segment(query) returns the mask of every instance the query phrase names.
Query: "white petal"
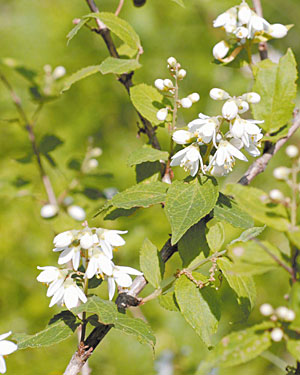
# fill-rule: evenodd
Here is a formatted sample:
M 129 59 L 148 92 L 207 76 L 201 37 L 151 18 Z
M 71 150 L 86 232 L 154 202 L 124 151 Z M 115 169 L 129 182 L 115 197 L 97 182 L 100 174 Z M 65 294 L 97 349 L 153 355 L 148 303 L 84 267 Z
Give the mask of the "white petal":
M 80 244 L 83 249 L 88 249 L 94 245 L 94 238 L 92 234 L 86 233 L 81 237 L 80 242 Z
M 233 119 L 237 116 L 238 112 L 238 107 L 234 101 L 230 100 L 229 100 L 223 105 L 222 110 L 223 117 L 228 120 L 232 120 Z
M 73 235 L 71 231 L 67 231 L 59 234 L 54 238 L 53 242 L 56 248 L 57 247 L 66 247 L 70 245 L 73 240 Z
M 71 309 L 77 306 L 78 304 L 78 295 L 77 290 L 75 285 L 71 285 L 66 288 L 64 294 L 64 302 L 67 308 L 70 309 Z
M 129 274 L 134 275 L 143 275 L 143 273 L 131 267 L 123 266 L 118 266 L 116 267 L 117 271 L 121 271 L 120 272 Z
M 125 241 L 119 234 L 120 231 L 110 230 L 104 233 L 104 237 L 105 241 L 108 241 L 111 245 L 115 247 L 116 246 L 123 246 L 125 243 Z M 127 233 L 127 231 L 124 232 Z
M 74 270 L 78 270 L 78 269 L 80 262 L 80 251 L 76 250 L 78 251 L 74 251 L 74 253 L 72 261 Z
M 221 146 L 216 152 L 216 164 L 221 167 L 222 166 L 224 165 L 225 159 L 227 154 L 225 148 Z
M 4 359 L 3 356 L 0 356 L 0 373 L 3 374 L 6 372 L 6 364 Z
M 111 245 L 106 241 L 104 240 L 100 240 L 100 245 L 102 250 L 106 256 L 110 259 L 114 258 L 113 257 L 113 253 Z
M 172 137 L 174 141 L 178 144 L 185 144 L 190 142 L 193 135 L 191 132 L 184 130 L 179 130 L 174 132 Z
M 244 154 L 241 152 L 239 150 L 229 143 L 227 147 L 231 155 L 239 159 L 244 161 L 248 161 Z
M 108 277 L 108 286 L 109 300 L 112 300 L 115 293 L 116 286 L 115 283 L 114 279 L 112 277 Z
M 113 272 L 113 264 L 109 258 L 103 254 L 104 255 L 100 254 L 98 257 L 98 264 L 102 272 L 106 274 L 107 276 L 111 276 Z
M 219 60 L 224 58 L 227 54 L 230 48 L 229 44 L 225 41 L 223 40 L 218 43 L 213 47 L 213 51 L 212 52 L 215 59 Z
M 273 24 L 272 26 L 271 24 L 267 32 L 267 33 L 274 38 L 282 38 L 286 36 L 288 32 L 288 31 L 287 27 L 281 24 Z
M 171 158 L 172 160 L 170 164 L 172 166 L 177 166 L 181 164 L 181 161 L 185 155 L 187 151 L 185 150 L 187 149 L 183 149 L 179 151 Z
M 18 349 L 18 346 L 14 343 L 13 342 L 6 340 L 4 340 L 0 342 L 0 355 L 8 355 L 12 353 Z
M 58 269 L 55 267 L 49 267 L 48 269 L 43 271 L 37 276 L 37 280 L 40 282 L 44 283 L 48 283 L 53 281 L 56 280 L 59 275 Z
M 89 279 L 90 279 L 96 274 L 97 270 L 97 260 L 93 257 L 92 257 L 89 262 L 86 271 L 85 276 Z
M 256 125 L 247 121 L 246 121 L 245 125 L 246 131 L 249 135 L 256 135 L 260 133 L 261 131 L 261 129 Z
M 200 156 L 200 154 L 196 147 L 193 147 L 193 146 L 189 148 L 186 154 L 187 159 L 191 161 L 191 162 L 195 162 L 199 160 Z
M 83 291 L 76 285 L 75 286 L 77 293 L 78 296 L 80 300 L 84 303 L 88 302 L 87 301 L 87 298 Z
M 47 297 L 51 297 L 52 296 L 56 293 L 58 289 L 60 289 L 64 282 L 64 280 L 63 278 L 59 278 L 59 279 L 54 281 L 50 284 L 48 289 L 47 292 Z
M 60 265 L 64 264 L 68 262 L 72 259 L 74 252 L 74 248 L 66 248 L 60 255 L 58 259 L 58 264 Z
M 131 278 L 128 274 L 124 273 L 119 272 L 121 273 L 116 273 L 116 275 L 114 275 L 114 278 L 117 284 L 122 287 L 126 288 L 131 286 L 132 282 L 132 280 Z
M 12 331 L 10 331 L 1 335 L 0 336 L 0 340 L 3 340 L 10 336 L 12 333 Z
M 57 303 L 60 302 L 61 304 L 64 294 L 64 289 L 62 286 L 61 288 L 57 290 L 55 294 L 53 296 L 50 302 L 49 307 L 51 307 Z

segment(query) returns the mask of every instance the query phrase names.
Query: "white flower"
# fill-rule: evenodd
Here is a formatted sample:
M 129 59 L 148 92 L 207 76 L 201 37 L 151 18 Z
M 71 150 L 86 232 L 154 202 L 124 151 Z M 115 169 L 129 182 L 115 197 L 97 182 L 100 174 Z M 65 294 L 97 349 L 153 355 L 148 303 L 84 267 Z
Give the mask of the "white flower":
M 50 266 L 40 267 L 38 266 L 37 268 L 42 271 L 37 277 L 37 281 L 44 283 L 49 284 L 49 287 L 47 292 L 47 296 L 53 295 L 52 291 L 54 290 L 54 292 L 59 288 L 60 288 L 64 281 L 68 273 L 68 270 L 64 269 L 63 270 L 59 269 L 56 267 Z
M 249 32 L 248 39 L 250 39 L 254 38 L 257 33 L 260 33 L 264 31 L 268 31 L 270 26 L 270 24 L 263 18 L 257 15 L 256 13 L 252 12 L 252 15 L 248 23 L 248 30 Z
M 111 260 L 111 258 L 107 257 L 105 253 L 101 250 L 95 247 L 89 251 L 89 261 L 88 266 L 86 270 L 85 276 L 89 279 L 90 279 L 95 275 L 99 275 L 103 276 L 104 274 L 109 276 L 112 275 L 113 269 L 113 264 Z
M 91 233 L 93 232 L 87 232 L 80 236 L 80 246 L 84 249 L 86 250 L 90 248 L 96 243 L 97 243 L 98 238 Z
M 72 262 L 74 270 L 78 270 L 78 269 L 80 262 L 81 255 L 80 250 L 81 252 L 81 247 L 79 246 L 72 246 L 74 247 L 58 248 L 53 249 L 54 252 L 62 251 L 58 259 L 58 264 L 60 265 L 65 264 L 72 260 Z
M 287 156 L 291 158 L 294 158 L 298 156 L 299 152 L 298 148 L 294 145 L 289 145 L 286 149 L 285 151 Z
M 273 308 L 270 304 L 266 303 L 260 306 L 260 311 L 263 316 L 269 316 L 274 313 L 272 312 L 274 311 Z
M 273 174 L 274 177 L 279 180 L 286 180 L 288 179 L 291 172 L 291 169 L 290 169 L 286 167 L 282 166 L 274 169 Z
M 82 221 L 85 220 L 86 216 L 86 214 L 83 208 L 79 206 L 75 205 L 72 205 L 67 208 L 67 210 L 68 214 L 74 219 L 78 221 Z
M 269 193 L 269 195 L 270 199 L 276 202 L 279 202 L 284 200 L 284 196 L 282 192 L 278 189 L 272 189 Z
M 112 254 L 113 248 L 117 247 L 122 246 L 125 244 L 125 240 L 119 235 L 121 234 L 125 234 L 129 231 L 111 230 L 110 230 L 99 228 L 97 229 L 96 230 L 96 234 L 98 238 L 99 242 L 99 244 L 105 255 L 110 259 L 112 259 L 113 255 Z
M 239 97 L 239 98 L 236 99 L 236 103 L 238 107 L 238 113 L 241 114 L 247 112 L 249 110 L 249 106 L 248 102 Z
M 191 107 L 193 103 L 191 99 L 187 97 L 180 100 L 180 102 L 182 107 L 185 108 L 189 108 Z
M 235 31 L 234 34 L 235 34 L 237 38 L 242 39 L 244 39 L 248 37 L 248 33 L 249 33 L 248 29 L 246 27 L 240 26 L 242 27 L 238 27 Z
M 199 169 L 199 161 L 201 166 L 202 172 L 203 170 L 203 163 L 201 155 L 199 151 L 199 147 L 197 145 L 193 144 L 183 149 L 178 152 L 172 157 L 171 166 L 179 166 L 179 165 L 185 169 L 185 171 L 189 171 L 191 176 L 194 177 L 197 173 Z
M 261 135 L 261 129 L 255 124 L 262 123 L 265 121 L 247 120 L 243 119 L 238 116 L 237 116 L 234 121 L 230 124 L 230 134 L 235 138 L 240 138 L 243 143 L 244 147 L 249 147 L 250 145 L 250 139 L 252 136 L 256 136 L 256 137 Z
M 250 20 L 252 13 L 252 12 L 250 8 L 247 3 L 243 2 L 244 3 L 240 4 L 238 12 L 238 19 L 240 23 L 240 24 L 245 25 L 243 24 L 248 24 L 248 23 Z
M 50 293 L 50 286 L 47 293 L 48 298 L 52 296 L 49 306 L 50 308 L 56 304 L 61 305 L 65 304 L 65 305 L 69 310 L 79 305 L 80 299 L 84 304 L 87 300 L 87 298 L 81 289 L 77 285 L 74 279 L 70 277 L 64 281 L 60 287 L 52 288 Z
M 6 333 L 1 335 L 0 336 L 0 373 L 3 374 L 6 372 L 6 364 L 3 356 L 9 355 L 18 349 L 18 346 L 14 343 L 5 339 L 9 336 L 10 336 L 12 332 L 10 331 Z
M 194 134 L 188 131 L 184 130 L 178 130 L 174 132 L 172 136 L 173 140 L 178 144 L 185 144 L 190 143 L 192 139 L 194 136 Z
M 274 328 L 271 332 L 271 338 L 274 342 L 278 342 L 282 340 L 283 336 L 283 331 L 279 328 Z
M 219 27 L 223 27 L 227 33 L 232 33 L 235 29 L 237 25 L 237 11 L 236 7 L 232 7 L 225 12 L 218 16 L 213 22 L 213 27 L 217 28 Z
M 268 31 L 267 29 L 267 34 L 268 34 L 274 38 L 282 38 L 286 36 L 288 32 L 288 30 L 286 26 L 276 23 L 278 24 L 274 24 L 270 25 Z
M 225 90 L 218 88 L 215 88 L 211 89 L 209 94 L 212 99 L 215 100 L 225 100 L 230 98 L 230 96 Z
M 142 272 L 130 267 L 120 266 L 114 266 L 113 269 L 112 275 L 107 278 L 108 282 L 108 286 L 109 298 L 111 301 L 113 297 L 114 296 L 116 287 L 115 282 L 119 287 L 124 288 L 128 288 L 130 287 L 132 283 L 132 278 L 128 275 L 142 275 Z
M 203 143 L 207 144 L 213 141 L 215 145 L 216 143 L 216 131 L 220 124 L 220 119 L 217 117 L 210 117 L 200 113 L 199 115 L 199 119 L 194 120 L 189 123 L 188 126 L 189 129 L 197 138 L 198 143 L 203 144 Z
M 193 93 L 189 95 L 188 94 L 188 98 L 192 101 L 193 104 L 199 101 L 200 99 L 200 95 L 197 93 Z
M 229 44 L 225 41 L 223 40 L 219 42 L 213 47 L 213 51 L 212 52 L 215 59 L 220 60 L 224 58 L 227 54 L 230 48 Z
M 66 247 L 70 245 L 75 238 L 74 235 L 74 231 L 66 231 L 61 233 L 56 236 L 55 237 L 53 241 L 55 247 Z M 78 232 L 76 231 L 75 231 L 76 233 Z
M 57 206 L 52 204 L 47 204 L 43 206 L 42 207 L 40 211 L 40 215 L 44 218 L 51 218 L 57 215 L 57 214 L 59 210 Z
M 224 140 L 222 140 L 219 144 L 219 145 L 216 151 L 209 164 L 208 169 L 209 170 L 215 166 L 218 167 L 222 167 L 226 169 L 227 170 L 231 171 L 233 166 L 235 162 L 235 158 L 239 159 L 243 161 L 247 161 L 247 158 L 235 147 L 229 142 Z
M 173 68 L 176 66 L 177 62 L 177 60 L 173 57 L 169 57 L 167 60 L 168 65 Z
M 164 84 L 164 80 L 162 79 L 156 79 L 154 83 L 155 87 L 160 90 L 163 91 L 165 88 Z
M 223 117 L 227 120 L 231 120 L 235 118 L 237 115 L 239 111 L 238 105 L 237 104 L 235 100 L 231 99 L 229 99 L 229 100 L 225 102 L 222 108 L 222 113 Z
M 166 120 L 168 114 L 168 110 L 167 108 L 163 108 L 161 109 L 157 112 L 156 116 L 158 120 L 163 122 L 164 121 Z
M 59 66 L 55 68 L 52 74 L 52 75 L 55 80 L 60 78 L 64 76 L 66 74 L 66 70 L 65 67 L 61 66 Z
M 178 72 L 178 76 L 177 74 L 178 79 L 182 79 L 185 78 L 185 77 L 187 73 L 185 69 L 180 69 Z
M 169 79 L 164 79 L 163 82 L 164 87 L 167 89 L 171 89 L 175 86 L 173 86 L 173 82 Z
M 87 165 L 89 169 L 93 169 L 98 167 L 99 163 L 97 159 L 92 158 L 92 159 L 89 160 L 87 164 Z

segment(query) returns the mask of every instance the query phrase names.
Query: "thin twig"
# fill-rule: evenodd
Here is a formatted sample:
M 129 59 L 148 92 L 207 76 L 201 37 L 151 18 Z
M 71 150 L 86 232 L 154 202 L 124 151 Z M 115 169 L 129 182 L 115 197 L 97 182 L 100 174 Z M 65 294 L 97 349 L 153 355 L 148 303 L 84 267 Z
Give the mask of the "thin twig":
M 124 0 L 120 0 L 117 8 L 115 12 L 115 15 L 118 16 L 124 4 Z
M 20 99 L 9 82 L 4 75 L 0 72 L 0 78 L 4 85 L 6 87 L 10 94 L 13 102 L 16 107 L 19 114 L 25 125 L 25 129 L 27 130 L 34 154 L 35 154 L 42 181 L 44 185 L 48 198 L 49 203 L 56 206 L 57 202 L 55 194 L 51 183 L 49 178 L 44 169 L 42 162 L 34 133 L 33 128 L 34 123 L 31 123 L 26 114 L 24 110 Z M 37 114 L 35 112 L 34 119 Z M 38 106 L 38 113 L 40 109 Z
M 268 54 L 267 43 L 265 42 L 260 42 L 259 45 L 258 50 L 259 48 L 260 59 L 263 60 L 267 59 L 268 58 Z M 259 17 L 263 17 L 263 13 L 261 4 L 261 0 L 252 0 L 255 11 Z
M 263 172 L 266 168 L 269 162 L 272 158 L 300 127 L 300 114 L 298 113 L 294 116 L 294 120 L 292 125 L 289 129 L 287 136 L 278 140 L 275 144 L 271 144 L 270 147 L 265 150 L 262 156 L 254 161 L 248 169 L 244 176 L 237 182 L 243 185 L 247 185 L 259 174 Z

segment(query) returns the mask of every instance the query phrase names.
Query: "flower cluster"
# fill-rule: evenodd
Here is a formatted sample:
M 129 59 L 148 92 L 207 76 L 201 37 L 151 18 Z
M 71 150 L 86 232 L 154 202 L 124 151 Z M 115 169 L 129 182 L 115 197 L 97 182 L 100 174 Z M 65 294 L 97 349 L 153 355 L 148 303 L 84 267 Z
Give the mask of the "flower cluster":
M 263 136 L 260 127 L 256 124 L 263 123 L 263 121 L 244 119 L 239 116 L 249 109 L 249 103 L 254 104 L 260 102 L 260 96 L 255 92 L 246 93 L 238 97 L 232 97 L 225 91 L 219 88 L 215 88 L 210 91 L 210 97 L 215 100 L 225 100 L 222 109 L 222 115 L 210 117 L 200 113 L 199 118 L 192 121 L 188 124 L 188 130 L 178 130 L 173 133 L 173 140 L 178 144 L 184 145 L 191 144 L 178 152 L 172 157 L 171 166 L 181 166 L 193 176 L 197 174 L 200 166 L 203 173 L 209 173 L 215 176 L 223 176 L 229 173 L 232 169 L 235 163 L 235 158 L 246 161 L 247 159 L 240 149 L 244 148 L 251 156 L 256 157 L 261 153 L 258 148 L 260 140 Z M 229 131 L 223 134 L 221 129 L 225 122 L 229 123 Z M 206 145 L 206 153 L 203 160 L 200 150 L 201 145 Z M 215 151 L 214 155 L 209 154 L 215 147 Z M 204 164 L 209 161 L 208 165 Z
M 10 336 L 12 332 L 10 331 L 6 333 L 1 335 L 0 336 L 0 373 L 3 374 L 6 372 L 6 364 L 4 358 L 4 356 L 8 355 L 12 353 L 18 349 L 18 346 L 14 343 L 5 339 L 9 336 Z
M 272 38 L 281 38 L 285 37 L 288 31 L 287 27 L 281 24 L 271 24 L 251 10 L 247 3 L 243 0 L 241 4 L 231 8 L 217 17 L 213 22 L 213 26 L 217 28 L 221 27 L 225 30 L 229 37 L 229 41 L 223 40 L 215 45 L 213 49 L 213 55 L 216 59 L 220 60 L 224 59 L 232 47 L 242 46 L 246 44 L 247 40 L 254 40 L 254 42 L 259 42 L 268 40 Z
M 199 101 L 200 97 L 199 93 L 193 93 L 181 99 L 178 98 L 178 81 L 184 79 L 187 73 L 186 70 L 181 68 L 181 66 L 174 57 L 169 57 L 167 61 L 168 63 L 168 67 L 169 71 L 175 82 L 170 79 L 156 79 L 154 83 L 155 87 L 166 94 L 168 96 L 175 99 L 177 108 L 189 108 L 195 103 Z M 162 122 L 166 120 L 169 112 L 173 110 L 171 107 L 167 107 L 160 109 L 157 113 L 157 119 Z
M 73 308 L 81 302 L 85 303 L 88 300 L 86 296 L 88 284 L 88 279 L 95 277 L 105 279 L 108 283 L 109 299 L 111 300 L 115 293 L 116 284 L 121 288 L 127 288 L 131 286 L 132 282 L 130 275 L 141 275 L 141 272 L 129 267 L 116 266 L 113 262 L 113 249 L 124 245 L 126 241 L 119 235 L 127 233 L 127 231 L 109 230 L 101 228 L 92 228 L 86 227 L 82 230 L 72 230 L 60 233 L 54 239 L 54 252 L 60 252 L 58 260 L 58 265 L 65 265 L 65 268 L 60 269 L 52 266 L 38 267 L 42 271 L 37 278 L 38 281 L 49 285 L 47 292 L 47 296 L 52 298 L 49 305 L 51 308 L 54 304 L 65 305 L 69 309 Z M 84 272 L 80 272 L 80 263 L 82 265 Z M 82 289 L 84 284 L 84 292 Z

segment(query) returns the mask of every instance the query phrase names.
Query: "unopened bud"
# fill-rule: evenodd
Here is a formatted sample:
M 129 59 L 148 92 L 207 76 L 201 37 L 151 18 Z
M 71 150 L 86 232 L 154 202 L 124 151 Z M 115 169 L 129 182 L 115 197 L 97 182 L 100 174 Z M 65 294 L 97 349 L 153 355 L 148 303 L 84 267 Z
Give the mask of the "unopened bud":
M 66 74 L 66 70 L 65 67 L 61 66 L 59 66 L 55 68 L 53 72 L 53 77 L 54 79 L 58 79 L 62 77 Z
M 288 157 L 289 156 L 290 158 L 294 158 L 298 156 L 299 152 L 298 148 L 294 145 L 289 145 L 286 149 L 285 151 Z
M 274 328 L 271 332 L 271 339 L 275 342 L 280 342 L 282 340 L 283 336 L 283 331 L 279 328 Z
M 163 82 L 164 88 L 171 89 L 174 87 L 173 82 L 169 79 L 164 79 Z
M 169 57 L 167 60 L 168 65 L 172 68 L 174 68 L 176 66 L 177 62 L 177 60 L 173 57 Z
M 261 99 L 260 95 L 254 92 L 251 92 L 247 93 L 243 95 L 242 94 L 242 98 L 248 102 L 248 103 L 255 104 L 259 103 Z
M 240 27 L 238 27 L 235 32 L 236 37 L 240 39 L 244 39 L 248 37 L 249 32 L 247 28 L 242 26 Z
M 295 320 L 296 315 L 294 311 L 289 309 L 286 314 L 285 320 L 288 322 L 293 322 L 291 321 Z
M 270 199 L 276 202 L 280 202 L 284 200 L 284 198 L 285 198 L 283 194 L 280 190 L 276 189 L 274 189 L 270 191 L 269 194 Z
M 188 98 L 193 102 L 191 103 L 195 103 L 199 101 L 200 99 L 200 95 L 197 93 L 193 93 L 189 95 L 188 94 Z
M 228 43 L 225 41 L 220 41 L 220 42 L 216 44 L 213 48 L 213 55 L 215 59 L 219 60 L 224 58 L 227 54 L 230 48 Z
M 278 317 L 279 318 L 285 320 L 288 312 L 289 310 L 288 308 L 284 306 L 281 306 L 277 308 L 275 312 Z
M 264 316 L 270 316 L 273 312 L 273 308 L 270 304 L 266 303 L 260 306 L 260 313 Z
M 79 206 L 75 205 L 72 205 L 67 208 L 67 210 L 68 214 L 74 219 L 78 221 L 82 221 L 85 220 L 86 216 L 86 214 L 83 208 Z
M 227 120 L 232 120 L 237 116 L 238 112 L 238 107 L 234 100 L 229 100 L 223 105 L 222 109 L 222 113 L 223 117 Z
M 178 72 L 178 78 L 181 79 L 185 78 L 185 77 L 187 73 L 185 69 L 180 69 Z
M 40 213 L 41 216 L 46 219 L 51 218 L 57 215 L 58 211 L 59 210 L 57 206 L 52 204 L 46 204 L 41 208 Z
M 225 90 L 217 88 L 212 88 L 214 89 L 211 89 L 209 94 L 210 96 L 213 100 L 225 100 L 230 98 L 230 96 Z
M 90 155 L 93 157 L 99 157 L 102 153 L 102 149 L 98 147 L 93 148 L 90 152 Z
M 72 23 L 75 25 L 79 24 L 81 21 L 81 19 L 80 18 L 77 18 L 73 19 Z
M 184 108 L 189 108 L 191 107 L 193 103 L 191 99 L 189 98 L 184 98 L 180 100 L 181 106 Z
M 241 114 L 247 112 L 249 110 L 249 106 L 248 102 L 244 101 L 245 100 L 240 100 L 238 104 L 238 112 Z
M 165 121 L 167 117 L 168 113 L 168 109 L 167 108 L 163 108 L 161 109 L 157 112 L 156 116 L 159 121 Z
M 99 164 L 98 160 L 93 158 L 94 159 L 90 159 L 87 164 L 88 164 L 88 168 L 92 169 L 96 168 Z
M 165 89 L 164 82 L 164 80 L 162 79 L 156 79 L 154 83 L 154 84 L 157 89 L 161 90 L 161 91 Z
M 282 166 L 274 169 L 273 174 L 274 177 L 279 180 L 286 180 L 288 179 L 291 172 L 291 170 L 289 168 Z
M 238 19 L 241 24 L 248 24 L 248 23 L 250 19 L 252 14 L 251 10 L 248 5 L 247 3 L 242 3 L 239 7 L 238 15 Z
M 282 38 L 286 36 L 288 31 L 287 27 L 281 24 L 274 24 L 270 26 L 268 31 L 267 32 L 268 34 L 274 38 Z

